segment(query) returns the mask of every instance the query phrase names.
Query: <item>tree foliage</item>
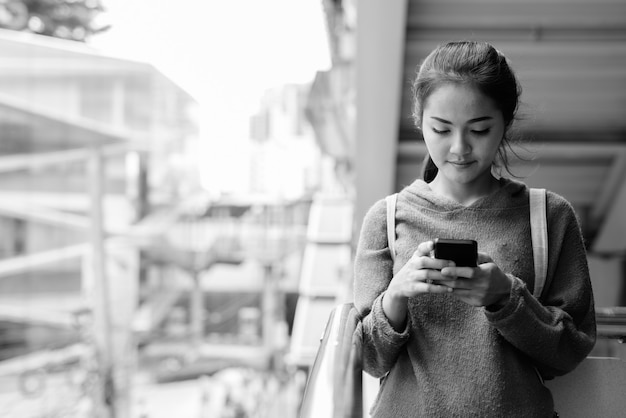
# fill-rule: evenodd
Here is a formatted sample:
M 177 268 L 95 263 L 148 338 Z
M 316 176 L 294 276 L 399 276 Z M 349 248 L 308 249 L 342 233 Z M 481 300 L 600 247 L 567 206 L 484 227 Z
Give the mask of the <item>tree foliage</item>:
M 108 26 L 96 24 L 97 16 L 104 11 L 100 0 L 0 0 L 0 28 L 16 30 L 84 42 L 92 35 L 107 30 Z

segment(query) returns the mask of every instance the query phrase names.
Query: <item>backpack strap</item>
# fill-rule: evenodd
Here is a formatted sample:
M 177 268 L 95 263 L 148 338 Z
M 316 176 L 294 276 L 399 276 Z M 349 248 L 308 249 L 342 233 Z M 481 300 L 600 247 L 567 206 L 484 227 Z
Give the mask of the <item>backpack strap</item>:
M 387 211 L 386 210 L 387 218 L 387 235 L 388 245 L 390 252 L 391 257 L 394 262 L 396 257 L 395 244 L 396 237 L 395 230 L 395 217 L 397 197 L 397 193 L 393 193 L 395 194 L 390 195 L 385 198 Z
M 548 251 L 547 223 L 546 206 L 546 189 L 530 188 L 530 221 L 535 275 L 533 295 L 539 299 L 544 289 L 547 275 Z

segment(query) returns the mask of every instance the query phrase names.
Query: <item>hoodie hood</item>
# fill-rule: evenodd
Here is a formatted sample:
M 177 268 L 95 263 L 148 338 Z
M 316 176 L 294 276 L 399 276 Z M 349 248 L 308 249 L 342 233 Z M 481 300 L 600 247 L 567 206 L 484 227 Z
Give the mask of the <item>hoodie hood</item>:
M 471 205 L 465 206 L 453 200 L 435 193 L 426 182 L 420 179 L 415 180 L 412 184 L 404 188 L 402 193 L 411 204 L 428 210 L 445 211 L 474 210 L 479 210 L 505 208 L 528 205 L 528 188 L 524 183 L 507 178 L 499 178 L 500 185 L 499 189 L 487 196 L 481 198 L 472 203 Z

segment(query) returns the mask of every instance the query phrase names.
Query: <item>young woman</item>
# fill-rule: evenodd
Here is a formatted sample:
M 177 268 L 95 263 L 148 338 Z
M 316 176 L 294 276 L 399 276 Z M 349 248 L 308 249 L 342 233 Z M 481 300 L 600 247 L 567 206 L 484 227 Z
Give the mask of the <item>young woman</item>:
M 555 413 L 551 393 L 543 384 L 542 377 L 562 375 L 574 369 L 592 349 L 595 342 L 595 314 L 585 250 L 577 218 L 570 204 L 562 196 L 547 192 L 548 248 L 548 288 L 540 301 L 532 295 L 534 280 L 533 254 L 529 220 L 529 190 L 523 183 L 498 176 L 495 167 L 506 163 L 507 134 L 517 110 L 520 93 L 518 82 L 505 57 L 490 44 L 477 42 L 452 42 L 437 47 L 422 63 L 414 83 L 414 120 L 424 138 L 430 157 L 424 180 L 418 179 L 398 193 L 396 215 L 396 262 L 392 261 L 387 242 L 385 200 L 373 204 L 364 219 L 355 260 L 354 301 L 361 314 L 365 372 L 383 379 L 371 416 L 377 417 L 552 417 Z M 434 238 L 476 239 L 479 250 L 477 267 L 457 267 L 453 262 L 432 257 Z

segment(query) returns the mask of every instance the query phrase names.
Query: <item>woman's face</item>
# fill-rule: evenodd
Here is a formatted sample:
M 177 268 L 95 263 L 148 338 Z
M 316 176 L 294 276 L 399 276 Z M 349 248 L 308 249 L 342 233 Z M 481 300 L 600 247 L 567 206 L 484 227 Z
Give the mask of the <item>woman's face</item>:
M 426 100 L 423 106 L 422 131 L 428 151 L 434 163 L 438 168 L 437 181 L 442 181 L 452 185 L 478 185 L 483 181 L 487 182 L 491 180 L 491 168 L 505 131 L 505 125 L 502 113 L 491 99 L 470 85 L 448 83 L 438 87 Z

